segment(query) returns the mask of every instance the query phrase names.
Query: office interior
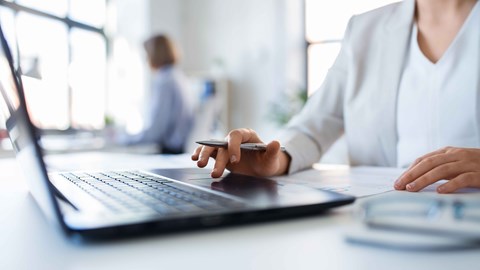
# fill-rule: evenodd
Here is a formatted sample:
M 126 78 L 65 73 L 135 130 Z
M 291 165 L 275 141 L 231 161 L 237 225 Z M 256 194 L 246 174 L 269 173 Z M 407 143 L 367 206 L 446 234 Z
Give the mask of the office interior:
M 181 55 L 179 66 L 185 73 L 194 92 L 197 110 L 196 125 L 185 151 L 192 151 L 196 146 L 194 140 L 224 137 L 230 129 L 246 127 L 254 129 L 267 141 L 275 138 L 275 134 L 303 105 L 306 99 L 320 84 L 338 52 L 346 25 L 350 16 L 392 2 L 388 0 L 353 1 L 349 0 L 330 2 L 315 0 L 271 0 L 267 1 L 241 0 L 220 1 L 216 0 L 89 0 L 65 0 L 45 1 L 23 0 L 1 0 L 0 5 L 1 22 L 14 53 L 17 68 L 21 73 L 33 121 L 45 133 L 45 149 L 53 151 L 113 149 L 109 141 L 117 130 L 135 133 L 142 129 L 144 106 L 150 95 L 151 73 L 142 44 L 147 38 L 155 34 L 166 34 L 173 40 Z M 2 155 L 11 156 L 11 148 L 4 127 L 0 127 Z M 347 150 L 339 143 L 336 151 L 340 154 L 325 157 L 326 162 L 343 162 L 342 153 Z M 205 103 L 206 85 L 215 85 L 215 103 Z M 149 147 L 139 147 L 137 151 L 149 153 Z M 131 146 L 127 151 L 136 151 Z
M 47 160 L 73 171 L 86 164 L 95 170 L 103 169 L 105 163 L 114 169 L 139 163 L 142 167 L 195 165 L 188 154 L 176 156 L 151 155 L 157 153 L 148 146 L 117 146 L 110 143 L 119 131 L 134 133 L 142 129 L 144 105 L 150 96 L 152 75 L 142 43 L 153 34 L 165 34 L 172 38 L 181 55 L 179 66 L 185 73 L 196 97 L 197 126 L 186 151 L 195 149 L 195 139 L 223 138 L 229 130 L 237 128 L 253 128 L 266 141 L 272 140 L 292 116 L 301 109 L 306 99 L 318 89 L 339 51 L 346 26 L 350 16 L 398 1 L 394 0 L 76 0 L 0 0 L 0 22 L 13 53 L 16 69 L 22 77 L 33 121 L 44 134 L 43 146 L 52 159 Z M 209 269 L 474 269 L 478 262 L 478 229 L 474 228 L 477 241 L 474 248 L 465 248 L 463 241 L 432 242 L 426 234 L 369 234 L 364 231 L 349 230 L 360 225 L 363 202 L 378 198 L 381 206 L 389 202 L 387 193 L 376 191 L 375 195 L 359 198 L 354 204 L 310 217 L 173 234 L 165 234 L 108 242 L 83 244 L 64 237 L 59 228 L 53 228 L 42 215 L 22 178 L 21 171 L 16 167 L 11 143 L 4 126 L 0 126 L 0 209 L 2 254 L 0 262 L 0 269 Z M 339 172 L 327 173 L 334 180 L 344 180 L 345 167 L 331 164 L 347 164 L 346 146 L 340 139 L 314 168 L 340 168 Z M 432 190 L 426 193 L 404 194 L 405 203 L 416 203 L 438 198 Z M 360 168 L 356 177 L 376 180 L 388 174 L 384 171 L 367 171 Z M 367 244 L 350 243 L 346 239 L 350 234 L 353 239 L 365 240 Z M 386 246 L 369 244 L 378 239 L 387 239 Z M 293 180 L 310 180 L 302 174 Z M 460 195 L 478 198 L 476 193 Z M 134 154 L 127 158 L 117 152 Z M 452 239 L 456 239 L 458 230 L 454 230 Z M 457 197 L 446 195 L 447 201 Z

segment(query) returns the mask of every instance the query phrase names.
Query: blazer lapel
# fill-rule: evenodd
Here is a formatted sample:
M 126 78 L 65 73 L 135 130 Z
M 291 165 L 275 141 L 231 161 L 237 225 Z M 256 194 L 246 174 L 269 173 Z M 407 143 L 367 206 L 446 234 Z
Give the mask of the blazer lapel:
M 389 21 L 385 26 L 385 37 L 384 44 L 381 51 L 381 60 L 382 74 L 379 74 L 380 97 L 378 99 L 384 102 L 378 106 L 380 119 L 379 120 L 379 139 L 382 145 L 387 166 L 397 166 L 397 144 L 398 140 L 396 114 L 397 116 L 397 97 L 399 85 L 405 62 L 407 55 L 413 21 L 414 20 L 415 0 L 405 0 L 393 13 Z

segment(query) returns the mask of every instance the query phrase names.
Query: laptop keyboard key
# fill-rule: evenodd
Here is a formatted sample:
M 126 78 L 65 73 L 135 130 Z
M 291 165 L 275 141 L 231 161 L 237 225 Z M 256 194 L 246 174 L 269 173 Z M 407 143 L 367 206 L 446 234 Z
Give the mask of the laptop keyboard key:
M 131 172 L 120 172 L 68 173 L 62 174 L 64 178 L 73 183 L 95 198 L 113 212 L 118 213 L 124 212 L 149 213 L 153 211 L 164 215 L 180 213 L 180 212 L 189 213 L 207 211 L 219 211 L 229 208 L 238 208 L 243 206 L 242 203 L 214 194 L 198 189 L 177 183 L 167 179 L 146 174 L 140 172 L 135 171 Z

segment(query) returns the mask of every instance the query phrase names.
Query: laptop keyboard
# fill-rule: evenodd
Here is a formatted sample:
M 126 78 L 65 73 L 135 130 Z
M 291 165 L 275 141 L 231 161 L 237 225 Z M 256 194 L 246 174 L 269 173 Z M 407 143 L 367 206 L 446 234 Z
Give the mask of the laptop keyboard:
M 169 214 L 194 212 L 217 211 L 240 208 L 245 205 L 241 202 L 177 183 L 168 179 L 143 173 L 138 171 L 126 172 L 70 173 L 63 173 L 61 175 L 95 198 L 112 211 L 120 213 L 127 212 L 156 212 L 162 214 Z

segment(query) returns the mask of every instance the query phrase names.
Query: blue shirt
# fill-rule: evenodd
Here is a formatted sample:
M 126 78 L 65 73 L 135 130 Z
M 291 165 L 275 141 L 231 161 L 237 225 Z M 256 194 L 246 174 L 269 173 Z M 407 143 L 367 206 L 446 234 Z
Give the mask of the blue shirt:
M 191 129 L 193 125 L 194 111 L 192 99 L 192 95 L 189 91 L 186 79 L 183 73 L 173 66 L 165 66 L 155 72 L 152 84 L 152 89 L 149 101 L 147 104 L 145 117 L 144 128 L 141 133 L 134 135 L 127 140 L 127 144 L 157 143 L 163 149 L 167 149 L 180 152 L 183 152 L 186 141 L 190 134 Z

